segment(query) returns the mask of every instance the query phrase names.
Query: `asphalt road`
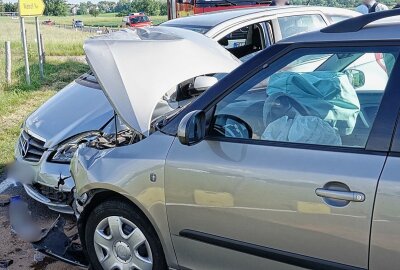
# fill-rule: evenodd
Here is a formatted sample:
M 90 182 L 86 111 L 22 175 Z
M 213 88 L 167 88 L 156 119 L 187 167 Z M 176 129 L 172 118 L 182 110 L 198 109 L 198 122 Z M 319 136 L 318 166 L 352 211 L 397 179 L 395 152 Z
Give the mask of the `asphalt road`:
M 35 261 L 34 257 L 38 255 L 33 248 L 31 244 L 23 241 L 15 234 L 11 231 L 9 219 L 9 206 L 0 207 L 0 261 L 7 260 L 13 260 L 13 263 L 6 269 L 19 269 L 23 270 L 27 269 L 66 270 L 71 270 L 80 269 L 75 267 L 53 259 L 45 256 L 42 261 Z M 15 186 L 7 181 L 5 181 L 5 175 L 0 175 L 0 193 L 12 196 L 20 195 L 22 199 L 28 203 L 30 210 L 35 221 L 43 228 L 49 228 L 58 216 L 59 214 L 50 210 L 46 207 L 27 196 L 22 186 L 19 185 Z M 72 227 L 74 223 L 74 220 L 72 216 L 64 215 L 63 216 L 67 221 L 66 227 Z

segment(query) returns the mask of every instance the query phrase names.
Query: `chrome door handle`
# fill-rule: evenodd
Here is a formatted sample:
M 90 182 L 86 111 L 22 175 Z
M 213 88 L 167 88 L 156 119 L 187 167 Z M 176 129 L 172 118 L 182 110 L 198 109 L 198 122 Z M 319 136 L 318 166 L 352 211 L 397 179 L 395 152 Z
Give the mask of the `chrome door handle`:
M 317 188 L 315 192 L 317 196 L 325 198 L 355 202 L 364 202 L 365 200 L 365 195 L 360 192 L 346 191 L 328 190 L 330 189 Z

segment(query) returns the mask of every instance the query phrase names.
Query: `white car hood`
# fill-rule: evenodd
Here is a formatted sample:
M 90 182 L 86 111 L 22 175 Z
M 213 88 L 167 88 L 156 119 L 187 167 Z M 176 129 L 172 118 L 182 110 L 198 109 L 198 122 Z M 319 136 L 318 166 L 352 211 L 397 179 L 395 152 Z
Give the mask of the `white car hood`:
M 191 31 L 177 28 L 157 26 L 144 29 L 127 29 L 87 40 L 84 47 L 88 62 L 96 76 L 103 90 L 114 108 L 127 125 L 143 134 L 148 136 L 152 114 L 157 104 L 165 93 L 183 81 L 202 75 L 213 73 L 229 73 L 242 63 L 216 42 L 205 36 Z

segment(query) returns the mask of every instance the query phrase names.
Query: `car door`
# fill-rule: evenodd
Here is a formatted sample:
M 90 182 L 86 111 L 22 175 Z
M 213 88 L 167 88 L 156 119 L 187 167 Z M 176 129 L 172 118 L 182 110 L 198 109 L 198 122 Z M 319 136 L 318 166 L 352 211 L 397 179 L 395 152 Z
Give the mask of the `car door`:
M 192 146 L 183 145 L 177 140 L 173 143 L 166 161 L 166 201 L 168 218 L 174 246 L 180 266 L 193 269 L 367 269 L 371 219 L 377 183 L 386 159 L 388 145 L 397 113 L 389 111 L 394 105 L 388 96 L 395 90 L 389 78 L 384 89 L 370 89 L 359 94 L 356 88 L 362 86 L 362 73 L 356 79 L 348 69 L 353 62 L 365 54 L 385 53 L 396 59 L 398 55 L 398 48 L 370 46 L 365 45 L 357 47 L 336 47 L 305 49 L 296 49 L 242 81 L 210 106 L 205 106 L 209 126 L 206 138 Z M 368 122 L 362 117 L 364 108 L 363 100 L 368 100 L 368 107 L 375 101 L 378 110 Z M 310 59 L 324 59 L 330 63 L 320 70 L 317 65 L 309 65 Z
M 374 209 L 373 220 L 372 218 L 370 257 L 369 269 L 373 270 L 386 269 L 391 269 L 400 264 L 400 233 L 400 210 L 398 206 L 400 202 L 399 166 L 400 164 L 400 125 L 398 124 L 391 148 L 390 154 L 386 161 L 385 166 L 379 181 Z M 400 85 L 400 82 L 397 78 L 396 85 Z M 399 98 L 400 95 L 392 98 Z M 399 123 L 400 117 L 397 122 Z

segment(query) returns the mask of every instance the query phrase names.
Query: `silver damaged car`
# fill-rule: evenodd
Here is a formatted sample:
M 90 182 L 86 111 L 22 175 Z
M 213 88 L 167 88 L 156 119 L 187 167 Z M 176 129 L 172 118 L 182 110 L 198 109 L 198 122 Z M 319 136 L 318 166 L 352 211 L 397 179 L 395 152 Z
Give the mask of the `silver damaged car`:
M 71 172 L 76 184 L 74 205 L 82 244 L 93 269 L 242 269 L 395 269 L 400 263 L 400 226 L 399 141 L 400 81 L 397 75 L 400 71 L 400 10 L 376 13 L 349 20 L 312 33 L 297 36 L 268 48 L 226 76 L 196 100 L 151 124 L 151 112 L 157 104 L 157 98 L 142 94 L 147 90 L 165 86 L 159 94 L 177 82 L 171 79 L 144 83 L 143 78 L 131 75 L 121 55 L 126 48 L 156 46 L 161 51 L 178 49 L 182 53 L 175 62 L 174 69 L 183 76 L 175 79 L 184 80 L 197 75 L 204 65 L 182 43 L 202 40 L 195 35 L 189 36 L 182 30 L 168 31 L 164 28 L 155 28 L 141 38 L 114 40 L 105 38 L 91 41 L 84 46 L 92 68 L 114 108 L 125 124 L 144 137 L 126 146 L 107 148 L 98 147 L 101 136 L 79 147 L 71 163 Z M 209 60 L 209 65 L 218 69 L 218 62 L 208 51 L 200 58 Z M 181 60 L 194 56 L 193 69 L 188 70 Z M 100 53 L 113 64 L 107 65 L 98 57 Z M 371 57 L 379 59 L 378 73 L 374 62 L 368 61 Z M 149 108 L 138 111 L 144 101 Z M 176 54 L 162 54 L 169 58 Z M 377 21 L 387 17 L 387 21 Z

